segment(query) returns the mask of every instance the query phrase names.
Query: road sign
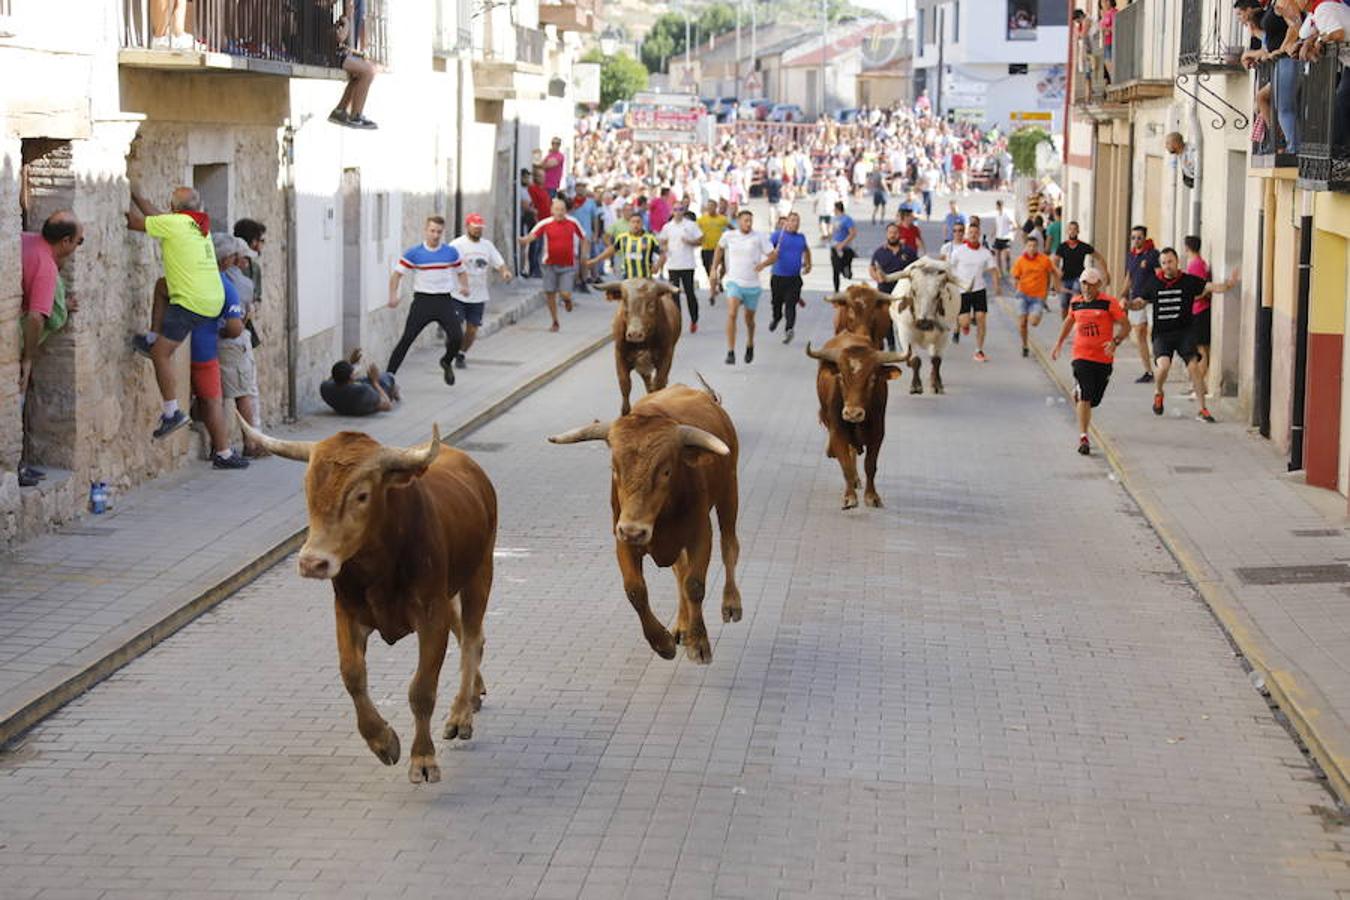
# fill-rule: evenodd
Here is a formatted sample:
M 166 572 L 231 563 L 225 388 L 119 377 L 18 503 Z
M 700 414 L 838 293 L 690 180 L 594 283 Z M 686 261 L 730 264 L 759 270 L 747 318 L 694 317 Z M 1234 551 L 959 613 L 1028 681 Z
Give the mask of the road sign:
M 697 96 L 686 94 L 662 94 L 642 91 L 634 96 L 631 109 L 632 139 L 639 143 L 658 143 L 691 144 L 699 142 L 698 126 L 706 111 Z
M 600 78 L 601 67 L 599 63 L 574 63 L 572 67 L 572 77 L 573 89 L 576 102 L 584 104 L 599 104 L 601 92 L 600 88 L 601 76 Z
M 1053 113 L 1049 111 L 1015 111 L 1009 113 L 1009 118 L 1011 122 L 1024 124 L 1035 123 L 1051 123 L 1053 120 Z
M 746 94 L 755 94 L 762 91 L 763 87 L 763 82 L 760 75 L 757 71 L 753 71 L 745 78 L 743 87 Z
M 697 96 L 690 94 L 676 93 L 639 92 L 633 96 L 632 103 L 637 106 L 688 107 L 702 107 L 702 102 Z

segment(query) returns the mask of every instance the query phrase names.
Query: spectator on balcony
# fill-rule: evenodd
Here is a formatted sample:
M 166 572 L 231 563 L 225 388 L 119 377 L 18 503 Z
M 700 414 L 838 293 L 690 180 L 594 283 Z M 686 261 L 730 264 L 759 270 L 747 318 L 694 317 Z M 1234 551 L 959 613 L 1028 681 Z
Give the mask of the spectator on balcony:
M 1241 57 L 1243 64 L 1249 68 L 1264 62 L 1273 63 L 1273 77 L 1256 92 L 1257 118 L 1253 125 L 1252 138 L 1255 143 L 1263 142 L 1268 131 L 1276 120 L 1284 139 L 1278 146 L 1285 152 L 1297 152 L 1297 87 L 1299 74 L 1297 62 L 1291 54 L 1297 39 L 1299 21 L 1297 11 L 1286 7 L 1282 0 L 1275 0 L 1265 7 L 1258 0 L 1238 0 L 1235 6 L 1252 35 L 1251 47 Z
M 1350 136 L 1350 75 L 1350 45 L 1345 44 L 1350 27 L 1350 7 L 1343 3 L 1324 0 L 1297 0 L 1302 9 L 1309 12 L 1298 34 L 1303 41 L 1300 57 L 1310 62 L 1321 57 L 1326 44 L 1339 43 L 1338 56 L 1341 69 L 1338 78 L 1334 111 L 1333 145 L 1343 148 Z
M 186 31 L 186 19 L 188 0 L 152 0 L 150 9 L 151 23 L 151 50 L 193 50 L 196 46 L 194 36 Z
M 337 56 L 339 67 L 348 74 L 348 82 L 338 105 L 328 116 L 330 122 L 354 128 L 368 130 L 377 128 L 377 124 L 363 116 L 363 112 L 367 97 L 375 76 L 375 66 L 366 58 L 365 41 L 365 0 L 344 0 L 344 14 L 337 22 L 338 51 Z
M 1117 0 L 1099 0 L 1099 14 L 1098 19 L 1108 84 L 1113 80 L 1114 70 L 1113 50 L 1114 46 L 1114 30 L 1117 8 Z
M 540 165 L 544 173 L 544 186 L 549 193 L 550 198 L 557 196 L 562 184 L 563 177 L 566 172 L 566 159 L 561 149 L 562 141 L 560 137 L 554 137 L 551 142 L 550 150 L 543 158 Z
M 1194 188 L 1197 163 L 1194 147 L 1186 142 L 1180 132 L 1169 132 L 1165 137 L 1165 148 L 1168 154 L 1174 158 L 1174 165 L 1179 165 L 1183 184 L 1188 188 Z

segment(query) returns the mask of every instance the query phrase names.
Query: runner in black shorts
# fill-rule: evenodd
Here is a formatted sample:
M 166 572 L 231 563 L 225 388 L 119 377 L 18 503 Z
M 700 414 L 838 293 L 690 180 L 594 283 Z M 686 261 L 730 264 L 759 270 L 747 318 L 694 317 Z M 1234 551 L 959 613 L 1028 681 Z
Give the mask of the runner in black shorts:
M 1057 359 L 1069 332 L 1074 331 L 1072 368 L 1075 381 L 1075 403 L 1080 432 L 1078 451 L 1081 455 L 1090 455 L 1089 433 L 1092 409 L 1100 405 L 1112 372 L 1115 349 L 1129 336 L 1130 326 L 1124 307 L 1115 299 L 1100 292 L 1106 279 L 1103 272 L 1089 267 L 1080 273 L 1080 294 L 1075 295 L 1070 303 L 1070 310 L 1051 353 L 1051 359 Z
M 1067 317 L 1071 300 L 1079 291 L 1078 281 L 1085 268 L 1090 257 L 1107 284 L 1110 278 L 1104 259 L 1091 244 L 1079 239 L 1079 225 L 1075 220 L 1067 224 L 1066 237 L 1053 252 L 1053 259 L 1057 264 L 1062 285 L 1060 304 L 1062 318 Z
M 959 334 L 968 334 L 972 319 L 976 326 L 976 351 L 973 358 L 978 362 L 986 362 L 988 358 L 983 350 L 987 327 L 988 302 L 985 286 L 986 273 L 993 272 L 996 292 L 1000 291 L 997 266 L 993 253 L 981 243 L 980 225 L 972 221 L 966 228 L 965 242 L 952 247 L 948 261 L 952 273 L 966 289 L 962 294 L 958 320 Z

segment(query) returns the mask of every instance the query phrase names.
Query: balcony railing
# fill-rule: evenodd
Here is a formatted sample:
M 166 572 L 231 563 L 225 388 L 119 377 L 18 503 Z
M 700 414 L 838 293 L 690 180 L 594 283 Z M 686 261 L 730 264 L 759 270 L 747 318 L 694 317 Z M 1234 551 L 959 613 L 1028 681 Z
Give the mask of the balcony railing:
M 1307 190 L 1350 192 L 1350 135 L 1344 134 L 1345 126 L 1337 127 L 1337 90 L 1344 68 L 1338 57 L 1339 45 L 1328 44 L 1319 60 L 1305 64 L 1300 84 L 1298 164 L 1298 183 Z M 1343 120 L 1350 118 L 1350 110 L 1343 110 L 1339 116 Z
M 1297 161 L 1295 156 L 1281 150 L 1287 143 L 1278 123 L 1278 116 L 1272 116 L 1272 120 L 1265 123 L 1265 132 L 1259 141 L 1253 139 L 1251 153 L 1251 165 L 1256 168 L 1281 168 L 1294 166 Z M 1254 97 L 1269 85 L 1271 89 L 1271 110 L 1279 110 L 1282 100 L 1281 91 L 1298 89 L 1296 85 L 1285 84 L 1283 79 L 1274 78 L 1276 65 L 1275 61 L 1263 61 L 1254 66 Z
M 1240 70 L 1240 56 L 1246 44 L 1245 30 L 1228 0 L 1182 0 L 1181 28 L 1179 38 L 1179 69 L 1184 72 L 1193 72 L 1219 70 Z
M 1113 84 L 1118 85 L 1127 85 L 1142 78 L 1143 69 L 1144 39 L 1143 30 L 1144 18 L 1143 13 L 1146 2 L 1140 1 L 1118 10 L 1115 18 L 1113 36 L 1113 55 L 1114 67 Z
M 195 0 L 195 13 L 187 23 L 187 30 L 195 39 L 193 50 L 265 61 L 325 67 L 338 67 L 336 18 L 341 6 L 297 0 Z M 156 49 L 152 43 L 151 0 L 122 0 L 123 25 L 122 49 Z M 386 0 L 365 0 L 363 49 L 367 57 L 378 63 L 386 63 Z
M 1104 53 L 1100 43 L 1100 35 L 1088 34 L 1079 38 L 1075 50 L 1075 67 L 1072 87 L 1074 104 L 1081 107 L 1099 106 L 1105 102 L 1107 81 Z
M 1167 57 L 1171 34 L 1160 19 L 1166 14 L 1167 4 L 1161 0 L 1137 0 L 1117 11 L 1113 34 L 1113 65 L 1111 83 L 1107 89 L 1115 100 L 1131 101 L 1171 96 L 1174 60 Z
M 516 55 L 517 61 L 543 67 L 545 60 L 546 34 L 538 29 L 517 25 L 515 29 L 516 35 Z

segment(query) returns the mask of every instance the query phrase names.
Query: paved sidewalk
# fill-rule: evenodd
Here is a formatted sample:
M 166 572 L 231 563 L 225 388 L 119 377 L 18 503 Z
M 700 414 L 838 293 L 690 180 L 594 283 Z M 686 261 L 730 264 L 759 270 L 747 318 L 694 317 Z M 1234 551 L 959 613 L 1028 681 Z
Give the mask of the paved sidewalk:
M 1194 420 L 1197 404 L 1184 398 L 1190 387 L 1176 366 L 1168 383 L 1166 416 L 1158 418 L 1151 411 L 1152 386 L 1131 383 L 1138 370 L 1134 347 L 1123 346 L 1116 374 L 1094 419 L 1097 449 L 1106 455 L 1163 540 L 1304 739 L 1342 801 L 1350 802 L 1350 589 L 1350 528 L 1341 496 L 1305 485 L 1301 473 L 1289 475 L 1275 447 L 1234 418 L 1212 425 Z M 1037 354 L 1066 391 L 1072 383 L 1068 353 L 1053 364 L 1047 356 L 1059 329 L 1058 315 L 1044 321 L 1034 337 Z M 1065 444 L 1066 459 L 1076 448 Z
M 112 513 L 86 517 L 60 531 L 34 539 L 0 556 L 0 745 L 229 595 L 298 546 L 306 520 L 299 469 L 288 460 L 259 459 L 246 472 L 220 472 L 201 461 L 117 497 Z M 385 443 L 412 444 L 427 438 L 433 420 L 448 440 L 476 427 L 607 340 L 612 311 L 601 297 L 581 295 L 575 313 L 564 314 L 561 334 L 550 333 L 537 281 L 523 281 L 498 290 L 485 323 L 487 335 L 474 348 L 455 388 L 443 385 L 436 348 L 412 352 L 398 373 L 403 400 L 392 413 L 356 420 L 325 413 L 312 415 L 293 427 L 274 430 L 279 437 L 321 438 L 343 428 L 363 429 Z

